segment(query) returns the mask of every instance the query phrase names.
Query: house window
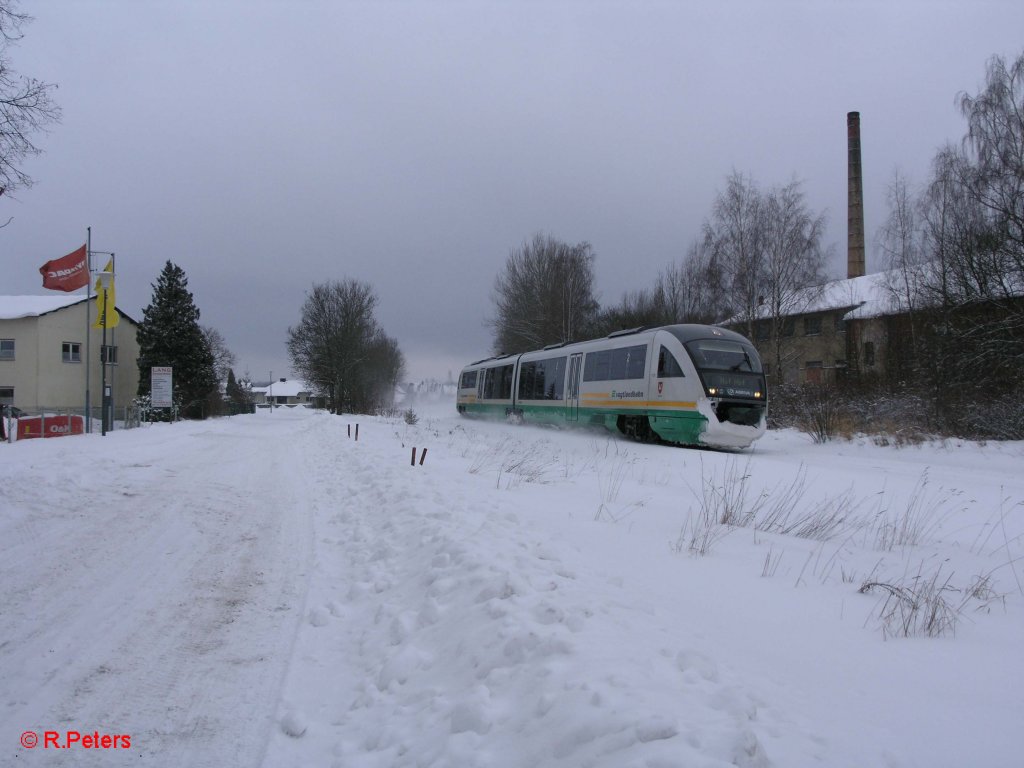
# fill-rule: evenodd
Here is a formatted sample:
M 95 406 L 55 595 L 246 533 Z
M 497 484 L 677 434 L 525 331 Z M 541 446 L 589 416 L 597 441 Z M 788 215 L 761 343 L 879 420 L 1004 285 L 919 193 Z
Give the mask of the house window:
M 15 339 L 0 339 L 0 360 L 15 360 Z
M 807 382 L 812 383 L 820 383 L 822 380 L 823 362 L 819 360 L 817 361 L 807 361 L 805 364 L 805 377 Z
M 866 367 L 874 366 L 875 362 L 875 344 L 869 341 L 864 343 L 864 362 Z
M 822 319 L 820 315 L 816 316 L 804 317 L 804 336 L 820 335 L 822 328 Z
M 81 344 L 76 342 L 62 342 L 62 361 L 66 363 L 81 363 Z
M 784 337 L 790 337 L 794 335 L 795 329 L 795 318 L 785 318 L 782 325 L 781 335 Z
M 112 365 L 116 365 L 118 361 L 118 348 L 115 346 L 107 345 L 105 346 L 101 346 L 101 363 L 106 363 Z
M 834 330 L 837 334 L 841 333 L 845 333 L 845 323 L 841 314 L 837 314 L 833 316 L 834 322 Z
M 755 325 L 754 329 L 756 340 L 763 341 L 770 339 L 770 323 L 767 321 L 760 321 Z
M 0 387 L 0 406 L 9 406 L 13 405 L 14 399 L 14 387 Z

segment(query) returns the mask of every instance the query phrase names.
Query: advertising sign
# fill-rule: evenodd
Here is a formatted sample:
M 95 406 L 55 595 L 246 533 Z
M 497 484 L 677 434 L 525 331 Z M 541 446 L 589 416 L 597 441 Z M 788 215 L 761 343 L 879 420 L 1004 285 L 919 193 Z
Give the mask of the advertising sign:
M 156 408 L 171 408 L 173 405 L 173 396 L 172 367 L 168 366 L 155 366 L 151 368 L 151 407 Z
M 17 436 L 19 440 L 25 439 L 45 437 L 45 438 L 84 433 L 84 417 L 75 415 L 55 415 L 51 416 L 20 417 L 17 421 Z

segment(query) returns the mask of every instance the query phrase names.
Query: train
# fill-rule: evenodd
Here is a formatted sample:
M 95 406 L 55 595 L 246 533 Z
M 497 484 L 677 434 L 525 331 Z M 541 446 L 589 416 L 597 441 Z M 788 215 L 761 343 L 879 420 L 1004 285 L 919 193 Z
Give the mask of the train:
M 618 331 L 596 340 L 550 345 L 540 350 L 487 358 L 468 364 L 459 374 L 456 408 L 460 414 L 548 424 L 596 424 L 640 440 L 691 446 L 731 449 L 746 449 L 766 432 L 767 393 L 764 369 L 754 347 L 743 335 L 714 325 L 680 324 Z

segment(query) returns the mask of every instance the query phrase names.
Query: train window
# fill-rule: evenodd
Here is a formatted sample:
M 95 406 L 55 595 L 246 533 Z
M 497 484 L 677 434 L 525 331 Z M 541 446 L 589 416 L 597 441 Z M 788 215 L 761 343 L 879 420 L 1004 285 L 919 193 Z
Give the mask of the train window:
M 657 376 L 660 378 L 665 378 L 684 377 L 684 374 L 678 362 L 671 352 L 661 345 L 659 353 Z
M 686 347 L 698 368 L 704 370 L 719 370 L 760 373 L 762 372 L 760 361 L 755 350 L 749 344 L 727 340 L 701 340 L 686 342 Z
M 626 374 L 625 378 L 630 379 L 637 379 L 644 378 L 646 371 L 646 353 L 647 349 L 646 345 L 637 345 L 626 349 Z
M 538 361 L 523 364 L 520 369 L 519 392 L 519 398 L 526 400 L 564 400 L 564 386 L 566 362 L 565 356 Z
M 597 381 L 635 379 L 640 379 L 644 377 L 646 369 L 646 345 L 637 345 L 629 347 L 600 351 L 587 354 L 584 367 L 584 381 Z
M 610 378 L 609 374 L 611 362 L 611 349 L 586 354 L 584 369 L 584 381 L 604 381 Z
M 460 388 L 475 388 L 477 384 L 477 371 L 465 371 L 462 375 L 460 383 Z
M 511 399 L 513 376 L 513 365 L 509 365 L 503 366 L 488 369 L 484 389 L 484 399 Z
M 553 400 L 560 400 L 564 399 L 564 393 L 565 377 L 567 361 L 567 357 L 560 357 L 545 361 L 547 376 L 547 382 L 544 391 L 544 399 Z
M 518 399 L 534 399 L 533 393 L 536 376 L 536 363 L 526 363 L 520 365 L 520 372 L 518 390 Z

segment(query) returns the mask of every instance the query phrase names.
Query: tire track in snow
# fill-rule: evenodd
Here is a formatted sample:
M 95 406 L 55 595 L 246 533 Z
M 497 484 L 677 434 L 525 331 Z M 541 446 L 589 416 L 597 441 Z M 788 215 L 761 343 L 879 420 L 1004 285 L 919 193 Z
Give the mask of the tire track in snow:
M 5 702 L 4 718 L 12 729 L 70 729 L 131 734 L 133 745 L 128 751 L 47 750 L 50 765 L 195 765 L 259 764 L 273 720 L 274 706 L 302 610 L 310 555 L 309 516 L 301 475 L 301 457 L 295 450 L 314 421 L 280 426 L 284 430 L 253 421 L 251 429 L 225 436 L 216 423 L 175 426 L 173 460 L 158 468 L 142 460 L 138 479 L 126 467 L 123 490 L 97 493 L 83 515 L 71 515 L 66 524 L 67 541 L 44 535 L 20 543 L 25 574 L 11 611 L 26 614 L 46 595 L 63 595 L 56 605 L 43 604 L 41 620 L 14 624 L 33 629 L 0 649 L 0 675 L 19 696 Z M 37 533 L 67 511 L 32 508 L 30 529 Z M 59 591 L 38 576 L 63 560 Z M 133 501 L 139 496 L 163 499 L 164 505 L 146 504 L 142 514 Z M 17 743 L 5 735 L 0 755 Z M 166 458 L 166 444 L 153 449 Z M 142 440 L 138 452 L 144 456 L 148 449 Z M 66 508 L 75 508 L 70 490 Z

